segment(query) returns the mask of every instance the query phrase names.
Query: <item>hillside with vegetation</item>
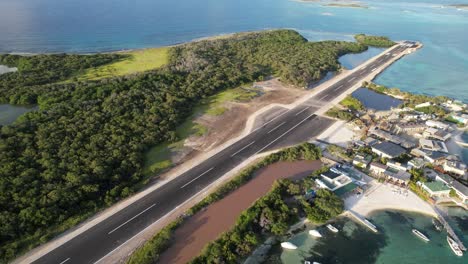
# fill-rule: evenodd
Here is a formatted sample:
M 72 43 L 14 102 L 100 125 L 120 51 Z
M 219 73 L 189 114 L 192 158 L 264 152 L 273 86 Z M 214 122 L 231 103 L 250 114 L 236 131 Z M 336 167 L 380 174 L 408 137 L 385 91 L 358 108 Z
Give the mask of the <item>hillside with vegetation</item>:
M 346 53 L 363 51 L 368 47 L 358 43 L 338 41 L 309 42 L 296 32 L 288 29 L 235 35 L 228 38 L 197 42 L 171 47 L 168 51 L 166 64 L 157 69 L 129 77 L 123 76 L 94 80 L 79 80 L 75 77 L 93 67 L 105 65 L 124 59 L 125 55 L 108 54 L 86 55 L 46 55 L 23 57 L 8 55 L 1 56 L 0 63 L 19 68 L 17 72 L 0 75 L 0 102 L 15 104 L 39 104 L 40 110 L 24 114 L 15 123 L 0 128 L 0 259 L 5 262 L 23 251 L 45 242 L 100 210 L 137 191 L 147 179 L 143 174 L 144 154 L 150 147 L 162 142 L 173 142 L 177 140 L 175 128 L 186 119 L 201 99 L 221 91 L 273 75 L 280 77 L 283 82 L 303 86 L 324 76 L 327 72 L 339 69 L 338 57 Z
M 390 47 L 396 44 L 396 43 L 391 40 L 387 37 L 381 36 L 371 36 L 363 34 L 357 34 L 359 35 L 355 35 L 355 38 L 358 43 L 369 46 L 380 47 L 384 48 L 386 47 Z

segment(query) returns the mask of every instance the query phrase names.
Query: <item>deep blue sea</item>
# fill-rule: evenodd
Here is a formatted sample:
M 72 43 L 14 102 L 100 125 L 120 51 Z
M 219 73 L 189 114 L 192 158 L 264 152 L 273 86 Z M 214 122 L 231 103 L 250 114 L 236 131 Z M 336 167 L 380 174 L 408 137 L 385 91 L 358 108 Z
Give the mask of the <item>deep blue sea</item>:
M 298 30 L 311 40 L 330 39 L 352 39 L 352 34 L 361 33 L 386 35 L 396 40 L 407 39 L 424 42 L 424 48 L 398 62 L 378 77 L 377 83 L 401 88 L 405 90 L 432 95 L 447 95 L 468 102 L 468 11 L 444 6 L 452 3 L 463 3 L 468 4 L 468 0 L 372 0 L 360 1 L 370 8 L 346 8 L 326 7 L 319 4 L 288 0 L 81 0 L 0 0 L 0 52 L 92 52 L 118 50 L 168 45 L 219 34 L 243 31 L 278 28 L 292 28 Z

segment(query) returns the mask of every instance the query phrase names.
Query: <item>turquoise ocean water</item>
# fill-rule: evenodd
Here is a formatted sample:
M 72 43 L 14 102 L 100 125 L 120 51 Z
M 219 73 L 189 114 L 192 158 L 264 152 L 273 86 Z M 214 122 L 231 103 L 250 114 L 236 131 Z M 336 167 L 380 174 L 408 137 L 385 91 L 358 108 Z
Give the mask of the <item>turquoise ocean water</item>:
M 361 225 L 347 218 L 337 219 L 333 225 L 339 228 L 340 232 L 335 234 L 322 227 L 317 228 L 325 237 L 317 239 L 313 238 L 305 231 L 294 236 L 290 241 L 299 246 L 298 250 L 293 251 L 277 248 L 273 254 L 279 255 L 283 263 L 294 264 L 304 263 L 305 260 L 314 261 L 321 263 L 340 263 L 365 264 L 369 263 L 388 264 L 398 263 L 405 264 L 415 264 L 424 263 L 428 264 L 445 263 L 455 264 L 467 263 L 468 256 L 458 257 L 453 254 L 446 241 L 446 233 L 436 231 L 431 222 L 431 218 L 420 214 L 397 211 L 380 211 L 375 213 L 369 218 L 377 226 L 380 232 L 376 234 Z M 458 234 L 468 241 L 468 214 L 460 209 L 449 209 L 452 225 Z M 427 243 L 418 238 L 410 231 L 414 228 L 418 229 L 429 237 L 431 241 Z
M 374 0 L 361 1 L 370 8 L 343 8 L 325 7 L 317 3 L 307 3 L 289 0 L 124 0 L 111 1 L 103 0 L 1 0 L 0 5 L 0 52 L 93 52 L 140 48 L 173 44 L 213 35 L 243 31 L 277 28 L 291 28 L 299 30 L 307 37 L 314 40 L 329 39 L 352 39 L 352 35 L 357 33 L 382 34 L 397 40 L 406 39 L 421 41 L 425 45 L 423 49 L 398 62 L 378 77 L 377 82 L 385 85 L 399 87 L 405 90 L 433 95 L 448 95 L 468 102 L 468 11 L 440 7 L 453 3 L 468 3 L 468 0 L 398 0 L 394 1 Z

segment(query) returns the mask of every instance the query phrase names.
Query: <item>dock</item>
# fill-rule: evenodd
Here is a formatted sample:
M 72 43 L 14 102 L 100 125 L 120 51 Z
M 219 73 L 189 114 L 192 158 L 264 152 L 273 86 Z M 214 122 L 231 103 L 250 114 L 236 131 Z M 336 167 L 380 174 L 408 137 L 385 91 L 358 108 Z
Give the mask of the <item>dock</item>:
M 353 217 L 359 221 L 357 222 L 359 222 L 367 227 L 371 230 L 376 233 L 378 232 L 377 227 L 368 220 L 367 219 L 360 216 L 350 210 L 348 210 L 347 213 Z
M 435 212 L 438 214 L 438 219 L 443 225 L 449 235 L 456 241 L 459 246 L 461 250 L 465 251 L 467 250 L 460 238 L 457 235 L 451 227 L 444 217 L 444 213 L 435 206 L 434 207 Z

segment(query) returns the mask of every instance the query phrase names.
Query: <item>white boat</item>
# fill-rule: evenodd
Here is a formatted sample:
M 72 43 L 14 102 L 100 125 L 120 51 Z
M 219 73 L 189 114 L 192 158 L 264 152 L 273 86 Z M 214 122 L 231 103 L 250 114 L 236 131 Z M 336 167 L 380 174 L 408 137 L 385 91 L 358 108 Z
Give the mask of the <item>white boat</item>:
M 431 241 L 430 240 L 429 238 L 418 230 L 416 229 L 412 229 L 413 234 L 414 234 L 423 240 L 427 242 Z
M 331 231 L 337 233 L 339 230 L 330 224 L 327 224 L 326 227 Z
M 290 242 L 283 242 L 282 244 L 281 242 L 281 247 L 286 249 L 290 249 L 294 250 L 297 249 L 297 246 Z
M 311 236 L 316 237 L 322 237 L 322 235 L 316 230 L 310 230 L 309 233 Z
M 447 241 L 449 245 L 452 250 L 456 255 L 461 257 L 462 255 L 463 257 L 463 253 L 459 246 L 457 242 L 451 238 L 452 237 L 447 236 Z

